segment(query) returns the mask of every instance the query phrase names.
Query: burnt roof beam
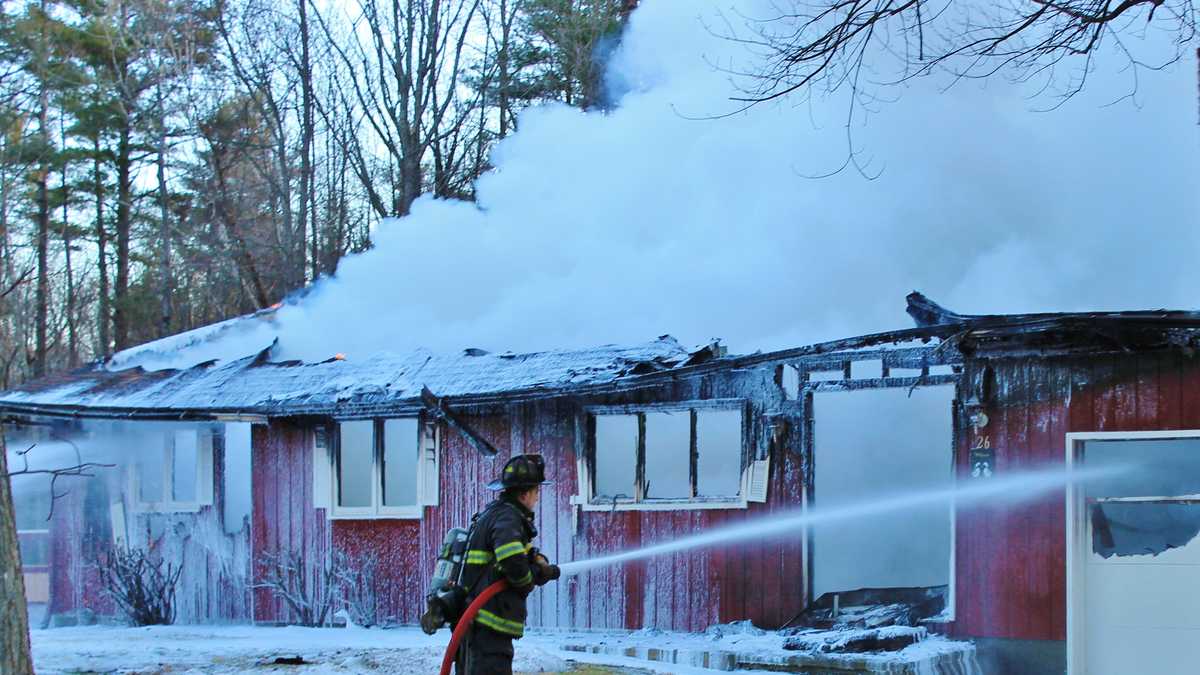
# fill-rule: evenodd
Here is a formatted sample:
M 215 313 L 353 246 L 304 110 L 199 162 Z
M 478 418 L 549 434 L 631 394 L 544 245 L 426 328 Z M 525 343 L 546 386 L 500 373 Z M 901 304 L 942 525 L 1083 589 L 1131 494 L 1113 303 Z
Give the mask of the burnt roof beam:
M 420 395 L 420 399 L 427 412 L 437 419 L 445 421 L 447 425 L 457 432 L 476 450 L 485 456 L 492 457 L 499 453 L 493 445 L 460 419 L 449 407 L 444 400 L 436 396 L 427 386 L 423 386 Z

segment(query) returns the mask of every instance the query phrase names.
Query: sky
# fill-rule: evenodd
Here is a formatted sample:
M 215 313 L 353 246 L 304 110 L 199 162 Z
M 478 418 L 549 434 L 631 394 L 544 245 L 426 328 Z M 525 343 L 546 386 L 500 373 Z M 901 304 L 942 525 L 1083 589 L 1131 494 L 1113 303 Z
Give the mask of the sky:
M 632 15 L 608 68 L 614 108 L 587 112 L 554 103 L 524 111 L 518 132 L 495 147 L 492 171 L 479 180 L 477 204 L 420 198 L 407 218 L 381 223 L 371 251 L 342 261 L 336 278 L 324 280 L 304 300 L 280 310 L 277 358 L 325 359 L 337 353 L 360 359 L 378 351 L 486 349 L 524 351 L 646 341 L 669 332 L 688 345 L 719 337 L 735 352 L 777 349 L 861 333 L 908 327 L 903 296 L 916 288 L 956 311 L 968 313 L 1140 308 L 1200 308 L 1200 271 L 1193 261 L 1200 248 L 1200 142 L 1195 64 L 1190 58 L 1163 71 L 1139 74 L 1134 98 L 1132 73 L 1111 53 L 1100 54 L 1083 92 L 1048 112 L 1056 99 L 1003 77 L 954 83 L 940 74 L 877 90 L 884 100 L 856 112 L 848 133 L 872 180 L 853 170 L 817 179 L 846 160 L 848 131 L 846 92 L 792 97 L 730 115 L 739 90 L 726 68 L 753 65 L 756 56 L 712 29 L 729 1 L 647 0 Z M 227 339 L 218 350 L 230 358 L 257 351 L 263 341 Z M 1163 52 L 1162 35 L 1128 41 L 1150 58 Z

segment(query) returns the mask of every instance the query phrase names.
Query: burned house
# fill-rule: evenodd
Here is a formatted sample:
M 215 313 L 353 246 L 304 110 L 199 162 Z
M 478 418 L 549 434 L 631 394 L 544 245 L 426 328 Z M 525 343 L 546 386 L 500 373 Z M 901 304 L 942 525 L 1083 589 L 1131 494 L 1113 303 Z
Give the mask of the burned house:
M 643 345 L 534 353 L 381 356 L 362 363 L 336 357 L 319 363 L 271 361 L 269 350 L 241 360 L 156 371 L 105 364 L 40 380 L 0 395 L 11 438 L 89 446 L 120 467 L 76 482 L 59 498 L 49 530 L 49 621 L 116 613 L 98 582 L 95 561 L 113 546 L 146 548 L 182 567 L 177 590 L 178 621 L 331 623 L 337 615 L 359 623 L 416 623 L 442 534 L 465 523 L 491 496 L 482 486 L 513 453 L 543 453 L 553 480 L 539 504 L 540 547 L 555 561 L 582 560 L 783 512 L 840 505 L 906 489 L 939 489 L 1047 467 L 1110 467 L 1104 478 L 1019 501 L 940 506 L 835 526 L 813 526 L 783 536 L 683 552 L 592 570 L 540 589 L 530 598 L 530 626 L 546 628 L 701 631 L 714 624 L 748 620 L 765 629 L 793 625 L 818 609 L 908 593 L 936 601 L 913 620 L 977 643 L 988 673 L 1171 673 L 1200 659 L 1188 634 L 1200 573 L 1195 504 L 1200 482 L 1200 369 L 1193 353 L 1200 338 L 1200 313 L 1164 312 L 959 316 L 914 293 L 907 307 L 917 327 L 768 353 L 729 356 L 717 343 L 687 350 L 667 336 Z

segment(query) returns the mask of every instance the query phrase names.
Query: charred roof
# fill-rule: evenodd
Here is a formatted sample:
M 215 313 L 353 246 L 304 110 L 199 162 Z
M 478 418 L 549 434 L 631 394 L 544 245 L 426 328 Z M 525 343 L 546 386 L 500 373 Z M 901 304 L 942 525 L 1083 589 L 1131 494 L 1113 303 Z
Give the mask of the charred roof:
M 227 415 L 292 416 L 299 415 L 364 416 L 383 409 L 396 413 L 421 409 L 420 392 L 425 385 L 442 398 L 467 405 L 617 390 L 673 378 L 715 371 L 862 354 L 864 350 L 928 350 L 920 361 L 951 363 L 967 358 L 1039 358 L 1067 354 L 1101 354 L 1171 349 L 1193 350 L 1200 345 L 1200 312 L 1159 310 L 1108 312 L 969 315 L 953 312 L 915 291 L 907 296 L 907 310 L 917 327 L 853 337 L 773 352 L 728 357 L 717 342 L 689 350 L 667 335 L 645 344 L 517 354 L 468 349 L 450 356 L 421 351 L 405 355 L 382 354 L 363 361 L 335 358 L 316 363 L 270 361 L 270 346 L 253 356 L 224 363 L 210 361 L 186 368 L 154 370 L 103 363 L 42 378 L 0 394 L 0 410 L 11 414 L 154 419 L 180 419 Z M 199 329 L 174 341 L 183 346 L 206 339 L 211 331 Z M 265 313 L 218 326 L 223 330 L 272 318 Z M 150 343 L 159 351 L 171 342 Z

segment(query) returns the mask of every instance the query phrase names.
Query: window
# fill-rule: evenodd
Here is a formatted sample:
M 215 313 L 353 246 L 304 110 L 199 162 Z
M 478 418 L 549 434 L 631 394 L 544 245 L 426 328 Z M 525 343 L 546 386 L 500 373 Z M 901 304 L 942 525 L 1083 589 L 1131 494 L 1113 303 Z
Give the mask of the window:
M 334 471 L 332 516 L 337 518 L 420 517 L 422 505 L 436 504 L 436 433 L 427 425 L 422 425 L 417 418 L 398 418 L 383 420 L 342 421 L 337 427 L 336 446 L 333 456 Z M 323 431 L 318 437 L 318 444 L 324 436 Z
M 1195 498 L 1200 494 L 1200 438 L 1091 440 L 1083 442 L 1082 457 L 1088 468 L 1109 470 L 1084 484 L 1083 489 L 1091 520 L 1093 553 L 1107 559 L 1112 556 L 1156 556 L 1170 549 L 1187 547 L 1200 533 L 1200 506 Z
M 745 452 L 745 403 L 741 399 L 691 402 L 658 406 L 589 408 L 586 426 L 590 480 L 581 473 L 581 500 L 584 505 L 602 508 L 691 508 L 744 506 L 743 471 Z
M 180 511 L 198 511 L 202 505 L 212 505 L 213 493 L 212 450 L 214 435 L 221 432 L 206 428 L 186 427 L 130 434 L 129 439 L 132 444 L 135 457 L 131 478 L 133 485 L 130 493 L 136 496 L 138 510 L 167 512 Z
M 815 393 L 811 398 L 814 486 L 810 498 L 816 509 L 849 507 L 900 494 L 945 490 L 955 485 L 953 409 L 956 390 L 953 386 L 893 387 Z M 812 597 L 864 588 L 946 587 L 950 596 L 953 583 L 953 506 L 942 501 L 867 518 L 811 526 Z
M 51 502 L 50 479 L 42 475 L 24 475 L 11 477 L 16 530 L 20 543 L 21 564 L 26 569 L 47 565 L 49 560 L 49 535 Z

